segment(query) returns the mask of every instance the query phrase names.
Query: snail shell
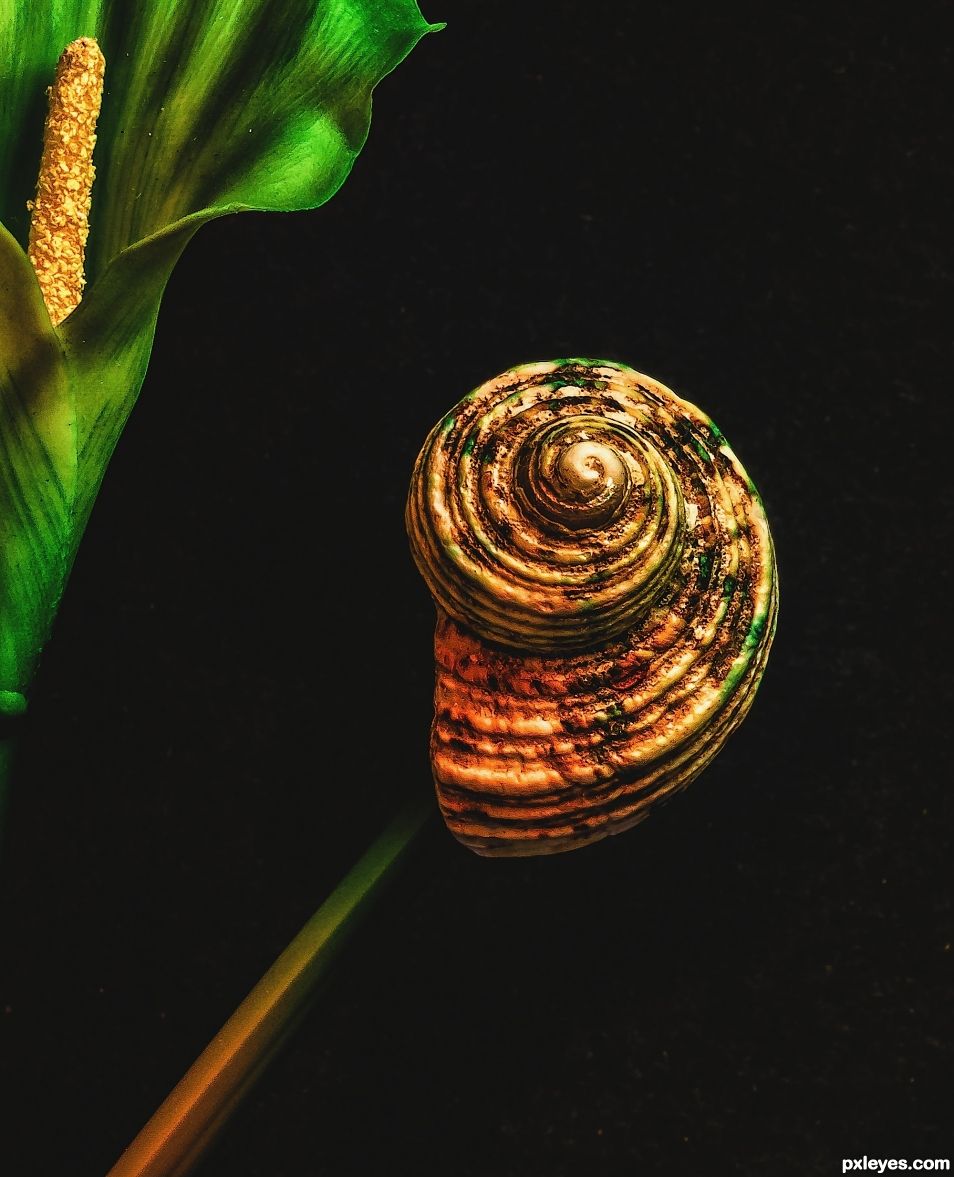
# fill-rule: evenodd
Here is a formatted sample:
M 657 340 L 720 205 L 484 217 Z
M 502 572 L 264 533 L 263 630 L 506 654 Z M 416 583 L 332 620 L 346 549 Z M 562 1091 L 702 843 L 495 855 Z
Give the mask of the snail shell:
M 406 515 L 412 554 L 437 604 L 435 713 L 431 734 L 431 761 L 440 808 L 453 835 L 481 855 L 528 855 L 563 851 L 629 828 L 700 773 L 746 714 L 762 674 L 774 632 L 777 598 L 774 552 L 764 511 L 753 485 L 717 427 L 699 410 L 650 378 L 618 363 L 574 359 L 519 366 L 483 384 L 458 403 L 431 431 L 415 463 Z

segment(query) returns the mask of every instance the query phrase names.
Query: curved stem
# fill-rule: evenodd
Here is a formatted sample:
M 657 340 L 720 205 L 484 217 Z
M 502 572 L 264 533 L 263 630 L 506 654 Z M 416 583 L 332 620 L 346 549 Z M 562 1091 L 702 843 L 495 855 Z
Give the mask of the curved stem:
M 107 1177 L 182 1177 L 191 1171 L 241 1098 L 245 1095 L 303 1015 L 314 990 L 347 934 L 378 898 L 404 854 L 425 825 L 433 804 L 418 804 L 398 815 L 335 889 L 243 1001 L 112 1168 Z

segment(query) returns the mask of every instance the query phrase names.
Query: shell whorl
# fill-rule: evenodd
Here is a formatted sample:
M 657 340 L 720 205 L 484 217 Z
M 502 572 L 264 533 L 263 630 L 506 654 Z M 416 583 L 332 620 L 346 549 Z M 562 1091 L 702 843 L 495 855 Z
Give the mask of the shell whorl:
M 768 654 L 777 606 L 774 554 L 765 515 L 753 486 L 719 430 L 702 412 L 656 382 L 620 364 L 583 359 L 523 365 L 489 381 L 458 403 L 432 430 L 417 459 L 406 508 L 413 556 L 437 603 L 435 715 L 430 754 L 441 809 L 454 835 L 482 854 L 533 854 L 568 849 L 636 824 L 652 805 L 698 776 L 748 710 Z

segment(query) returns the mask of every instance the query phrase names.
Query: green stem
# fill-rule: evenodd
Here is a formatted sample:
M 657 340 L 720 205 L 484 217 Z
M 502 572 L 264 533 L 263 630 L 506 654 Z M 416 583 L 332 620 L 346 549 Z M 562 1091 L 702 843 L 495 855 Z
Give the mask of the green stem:
M 241 1098 L 245 1095 L 303 1015 L 316 986 L 345 937 L 382 892 L 403 855 L 423 828 L 434 806 L 419 804 L 401 813 L 378 838 L 286 948 L 213 1039 L 113 1167 L 107 1177 L 182 1177 L 191 1171 Z

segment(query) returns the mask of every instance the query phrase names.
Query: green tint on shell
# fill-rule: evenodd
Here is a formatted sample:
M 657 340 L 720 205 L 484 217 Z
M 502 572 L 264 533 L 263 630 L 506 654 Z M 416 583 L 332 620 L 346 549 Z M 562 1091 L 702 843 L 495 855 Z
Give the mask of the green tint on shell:
M 737 458 L 707 416 L 659 383 L 616 362 L 568 360 L 519 366 L 489 381 L 463 399 L 428 436 L 415 466 L 406 510 L 412 554 L 437 604 L 435 713 L 430 755 L 441 809 L 453 834 L 480 854 L 552 854 L 630 827 L 703 770 L 747 712 L 766 663 L 775 624 L 777 597 L 774 552 L 764 510 Z

